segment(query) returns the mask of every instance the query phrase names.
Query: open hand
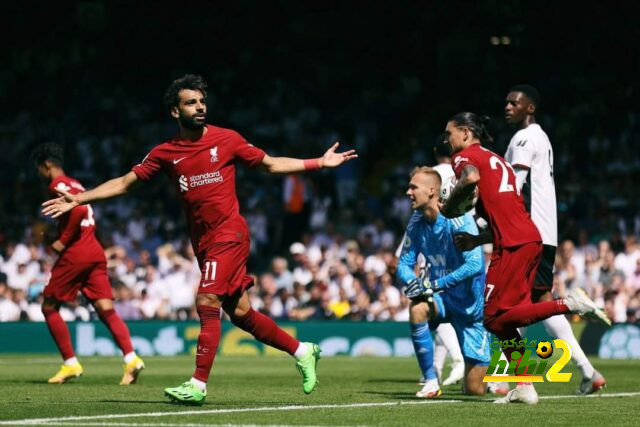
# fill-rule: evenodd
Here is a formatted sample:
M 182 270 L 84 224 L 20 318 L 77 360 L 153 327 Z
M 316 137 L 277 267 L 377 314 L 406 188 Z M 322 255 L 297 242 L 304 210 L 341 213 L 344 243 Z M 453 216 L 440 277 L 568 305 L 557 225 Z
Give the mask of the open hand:
M 345 162 L 358 157 L 354 149 L 339 153 L 334 152 L 339 147 L 339 142 L 335 142 L 333 146 L 328 149 L 321 158 L 321 167 L 336 167 L 340 165 Z
M 41 205 L 43 206 L 42 213 L 53 218 L 56 218 L 69 211 L 80 204 L 77 200 L 76 196 L 64 190 L 60 189 L 55 189 L 61 196 L 57 198 L 51 199 L 46 201 Z

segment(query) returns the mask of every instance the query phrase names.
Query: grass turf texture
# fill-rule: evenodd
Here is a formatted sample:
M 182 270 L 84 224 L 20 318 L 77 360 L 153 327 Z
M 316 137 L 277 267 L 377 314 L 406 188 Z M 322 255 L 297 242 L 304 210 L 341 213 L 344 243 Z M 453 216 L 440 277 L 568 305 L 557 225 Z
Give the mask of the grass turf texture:
M 50 419 L 42 425 L 145 425 L 149 426 L 239 424 L 318 425 L 483 425 L 509 423 L 556 425 L 583 425 L 604 423 L 618 425 L 638 425 L 637 410 L 640 404 L 640 395 L 622 397 L 543 399 L 547 396 L 575 394 L 581 377 L 570 363 L 563 371 L 575 372 L 569 383 L 543 383 L 535 385 L 542 399 L 538 405 L 492 405 L 489 398 L 477 398 L 461 395 L 459 385 L 445 387 L 442 398 L 426 401 L 415 398 L 419 374 L 416 361 L 412 358 L 360 358 L 338 357 L 320 359 L 319 368 L 320 383 L 313 394 L 307 396 L 302 393 L 301 378 L 295 369 L 293 359 L 286 357 L 218 357 L 206 401 L 202 407 L 186 407 L 168 403 L 163 397 L 163 388 L 177 385 L 189 378 L 193 372 L 194 357 L 145 357 L 146 368 L 136 385 L 125 387 L 117 385 L 121 375 L 121 359 L 110 357 L 82 357 L 85 376 L 63 385 L 48 385 L 45 380 L 59 368 L 59 358 L 51 356 L 11 355 L 0 357 L 0 424 L 9 424 L 11 420 L 42 418 Z M 610 382 L 604 393 L 640 392 L 640 361 L 617 361 L 592 359 L 594 364 Z M 337 405 L 341 407 L 281 410 L 277 408 L 297 406 Z M 89 419 L 63 421 L 55 417 L 96 416 Z M 175 413 L 171 415 L 139 417 L 132 414 L 151 413 Z M 194 412 L 232 410 L 239 412 L 179 414 L 185 411 Z M 346 405 L 387 403 L 387 406 L 346 407 Z M 110 418 L 109 415 L 128 415 L 122 418 Z

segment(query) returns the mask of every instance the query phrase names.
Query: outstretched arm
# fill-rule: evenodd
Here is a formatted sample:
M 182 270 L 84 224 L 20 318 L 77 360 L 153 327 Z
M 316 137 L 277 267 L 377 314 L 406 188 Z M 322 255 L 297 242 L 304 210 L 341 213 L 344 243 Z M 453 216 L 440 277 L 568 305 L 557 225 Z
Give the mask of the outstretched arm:
M 286 157 L 273 157 L 265 155 L 260 166 L 269 173 L 289 173 L 322 168 L 333 168 L 338 166 L 345 162 L 358 157 L 354 149 L 339 153 L 334 152 L 340 144 L 337 142 L 325 152 L 323 156 L 319 158 L 306 160 Z
M 137 176 L 134 172 L 130 172 L 123 176 L 109 180 L 93 189 L 82 193 L 72 194 L 63 190 L 56 190 L 62 195 L 60 197 L 46 201 L 42 204 L 43 208 L 41 213 L 56 218 L 77 206 L 89 203 L 93 201 L 110 198 L 124 194 L 128 191 L 129 187 L 137 181 Z

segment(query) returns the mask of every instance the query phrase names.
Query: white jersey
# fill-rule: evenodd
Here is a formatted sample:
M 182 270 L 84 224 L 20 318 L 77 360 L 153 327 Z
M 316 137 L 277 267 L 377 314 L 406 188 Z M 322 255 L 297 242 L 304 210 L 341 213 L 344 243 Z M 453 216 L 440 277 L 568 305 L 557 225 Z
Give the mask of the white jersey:
M 519 130 L 512 138 L 504 158 L 513 166 L 521 165 L 529 168 L 529 174 L 523 186 L 522 191 L 526 206 L 541 235 L 544 245 L 557 246 L 557 219 L 555 187 L 553 173 L 553 152 L 551 144 L 547 135 L 538 124 L 531 124 L 527 128 Z
M 450 163 L 441 163 L 437 165 L 432 168 L 437 171 L 440 176 L 443 183 L 449 178 L 455 175 L 455 173 Z

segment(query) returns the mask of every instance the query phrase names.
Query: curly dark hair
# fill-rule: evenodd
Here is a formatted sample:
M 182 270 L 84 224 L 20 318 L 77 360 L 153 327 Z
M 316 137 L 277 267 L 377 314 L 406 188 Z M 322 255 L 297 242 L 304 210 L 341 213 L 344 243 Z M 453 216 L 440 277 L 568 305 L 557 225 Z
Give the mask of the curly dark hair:
M 43 164 L 48 160 L 54 164 L 58 166 L 62 166 L 64 159 L 64 152 L 63 147 L 55 143 L 49 142 L 38 145 L 35 147 L 33 151 L 31 152 L 30 157 L 36 166 Z
M 167 111 L 171 111 L 171 109 L 179 104 L 179 91 L 186 89 L 200 91 L 206 99 L 207 93 L 207 84 L 204 79 L 204 78 L 198 75 L 191 74 L 187 74 L 173 81 L 166 90 L 163 100 Z

